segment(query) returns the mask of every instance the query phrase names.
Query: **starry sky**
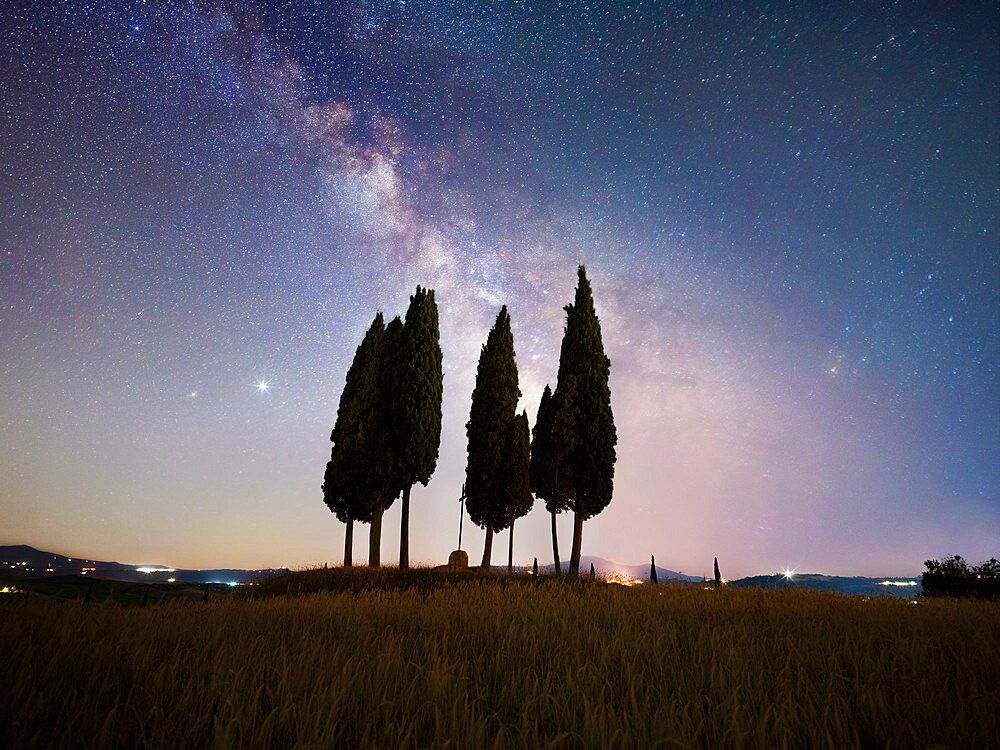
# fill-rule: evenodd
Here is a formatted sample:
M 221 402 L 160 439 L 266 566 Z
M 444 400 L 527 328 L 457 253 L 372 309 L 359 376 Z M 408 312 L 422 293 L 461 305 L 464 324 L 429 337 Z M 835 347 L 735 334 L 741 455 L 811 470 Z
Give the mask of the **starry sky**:
M 837 574 L 915 574 L 927 558 L 957 553 L 975 562 L 1000 553 L 1000 270 L 998 266 L 1000 13 L 993 3 L 449 2 L 49 2 L 15 2 L 0 26 L 0 540 L 83 556 L 189 567 L 308 565 L 340 559 L 345 531 L 322 502 L 320 488 L 345 369 L 374 313 L 402 314 L 417 283 L 437 290 L 445 370 L 443 435 L 436 475 L 412 494 L 410 560 L 439 563 L 456 547 L 468 411 L 480 346 L 501 304 L 510 308 L 524 407 L 533 421 L 544 384 L 554 384 L 566 304 L 572 300 L 577 264 L 587 264 L 611 366 L 612 401 L 619 437 L 614 500 L 584 528 L 584 554 L 708 575 L 716 555 L 727 578 L 788 568 Z M 541 503 L 515 527 L 515 560 L 550 562 L 548 519 Z M 383 561 L 397 558 L 399 504 L 385 514 Z M 462 541 L 475 559 L 483 534 L 466 519 Z M 561 547 L 569 549 L 571 521 L 561 516 Z M 355 538 L 355 557 L 367 557 L 364 529 Z M 503 533 L 494 546 L 498 564 L 508 544 Z

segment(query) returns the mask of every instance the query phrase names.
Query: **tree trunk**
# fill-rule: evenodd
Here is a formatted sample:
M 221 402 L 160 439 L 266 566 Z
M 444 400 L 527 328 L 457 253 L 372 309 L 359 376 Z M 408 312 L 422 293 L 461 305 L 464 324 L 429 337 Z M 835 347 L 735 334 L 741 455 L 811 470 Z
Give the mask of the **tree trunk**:
M 353 518 L 349 518 L 346 524 L 344 560 L 344 567 L 352 567 L 353 532 Z
M 399 567 L 402 571 L 409 568 L 408 549 L 408 523 L 411 485 L 407 485 L 403 490 L 402 499 L 402 514 L 400 540 Z
M 582 539 L 583 524 L 584 520 L 582 515 L 577 510 L 574 514 L 574 529 L 571 552 L 570 564 L 568 576 L 572 577 L 578 577 L 579 573 Z
M 381 538 L 382 508 L 378 507 L 373 514 L 370 529 L 369 554 L 369 567 L 380 567 L 380 544 Z
M 551 526 L 554 563 L 554 571 L 556 576 L 561 576 L 561 567 L 558 546 L 556 515 L 557 515 L 555 511 L 551 511 Z
M 508 561 L 508 573 L 512 572 L 513 564 L 512 565 L 513 555 L 513 539 L 514 521 L 512 521 L 510 528 L 509 548 Z
M 492 524 L 488 524 L 486 528 L 486 536 L 485 540 L 483 558 L 481 563 L 481 567 L 490 570 L 493 535 L 493 531 Z

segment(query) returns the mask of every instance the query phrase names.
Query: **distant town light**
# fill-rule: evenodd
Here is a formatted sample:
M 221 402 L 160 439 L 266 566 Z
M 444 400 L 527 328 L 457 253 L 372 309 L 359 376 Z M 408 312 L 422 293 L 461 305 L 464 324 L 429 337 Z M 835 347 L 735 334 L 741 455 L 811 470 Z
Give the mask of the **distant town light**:
M 611 577 L 606 579 L 606 582 L 631 587 L 644 583 L 644 579 L 632 578 L 622 575 L 622 576 Z
M 782 575 L 788 580 L 792 580 L 795 574 L 795 570 L 786 569 L 782 571 Z
M 916 586 L 918 581 L 913 580 L 905 581 L 901 581 L 885 580 L 881 582 L 880 581 L 879 585 L 886 586 L 897 586 L 901 587 Z
M 145 566 L 135 568 L 137 572 L 146 573 L 176 572 L 176 569 L 168 568 Z

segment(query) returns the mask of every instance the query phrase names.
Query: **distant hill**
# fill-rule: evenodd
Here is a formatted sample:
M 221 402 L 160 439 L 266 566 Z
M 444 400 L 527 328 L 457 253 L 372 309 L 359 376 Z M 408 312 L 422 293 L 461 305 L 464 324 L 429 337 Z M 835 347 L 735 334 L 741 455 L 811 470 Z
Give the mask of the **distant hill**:
M 727 585 L 742 587 L 779 588 L 785 587 L 832 591 L 852 595 L 879 596 L 891 596 L 903 598 L 912 598 L 920 593 L 920 576 L 901 577 L 859 577 L 830 576 L 819 574 L 794 574 L 790 579 L 779 573 L 753 576 L 727 581 Z M 618 563 L 596 556 L 582 556 L 580 570 L 583 575 L 588 574 L 592 562 L 598 575 L 634 580 L 648 581 L 650 577 L 650 564 L 631 565 Z M 690 575 L 656 566 L 658 582 L 681 581 L 691 583 L 712 582 L 702 576 Z M 540 571 L 550 573 L 555 569 L 552 564 L 538 566 Z M 565 572 L 567 562 L 563 560 L 563 569 Z
M 55 576 L 80 575 L 107 580 L 138 582 L 237 583 L 248 583 L 257 578 L 286 571 L 271 569 L 248 570 L 240 569 L 177 569 L 163 564 L 125 564 L 114 561 L 103 561 L 86 558 L 73 558 L 50 552 L 38 550 L 28 545 L 0 546 L 0 574 L 20 578 L 45 578 Z
M 648 581 L 650 577 L 650 564 L 622 564 L 599 557 L 587 555 L 581 555 L 580 569 L 581 575 L 588 575 L 592 563 L 597 574 L 603 577 L 613 577 L 634 580 Z M 678 580 L 688 582 L 695 582 L 703 580 L 702 576 L 694 576 L 656 566 L 658 581 Z M 539 565 L 540 572 L 554 572 L 554 565 L 550 563 L 545 565 Z M 564 573 L 567 568 L 569 559 L 560 561 Z
M 781 574 L 775 574 L 752 576 L 726 582 L 732 586 L 769 588 L 803 588 L 827 591 L 833 591 L 844 594 L 872 596 L 892 596 L 902 598 L 912 598 L 921 593 L 921 575 L 902 577 L 860 577 L 830 576 L 819 574 L 794 574 L 790 579 Z
M 592 563 L 596 574 L 605 578 L 613 578 L 626 579 L 632 581 L 648 581 L 650 577 L 650 567 L 649 563 L 633 565 L 619 563 L 595 556 L 581 555 L 580 570 L 581 575 L 588 575 Z M 657 580 L 662 583 L 668 581 L 699 582 L 704 580 L 702 576 L 695 576 L 657 566 Z M 539 572 L 544 573 L 554 573 L 554 563 L 539 564 Z M 568 559 L 562 559 L 561 568 L 564 575 L 568 568 Z M 515 570 L 524 571 L 530 570 L 532 566 L 515 565 Z M 506 565 L 495 565 L 491 567 L 498 570 L 506 570 Z M 474 565 L 474 561 L 469 562 Z
M 225 583 L 248 583 L 261 577 L 287 572 L 287 569 L 209 569 L 205 570 L 177 569 L 158 564 L 124 564 L 118 562 L 69 557 L 36 549 L 27 545 L 0 546 L 0 575 L 19 578 L 40 578 L 71 575 L 132 582 Z M 726 582 L 729 586 L 772 588 L 794 587 L 833 591 L 851 595 L 913 597 L 920 593 L 920 576 L 897 578 L 847 577 L 816 574 L 795 574 L 790 580 L 781 574 L 751 576 Z M 650 577 L 650 564 L 622 564 L 599 557 L 584 554 L 581 558 L 580 573 L 587 576 L 592 563 L 598 576 L 631 581 L 648 581 Z M 691 575 L 657 566 L 657 582 L 676 581 L 698 583 L 706 580 L 703 576 Z M 551 573 L 555 567 L 551 563 L 538 566 L 541 573 Z M 516 570 L 529 570 L 531 566 L 516 566 Z M 562 565 L 564 573 L 568 562 L 564 560 Z M 505 569 L 504 565 L 493 565 L 497 569 Z

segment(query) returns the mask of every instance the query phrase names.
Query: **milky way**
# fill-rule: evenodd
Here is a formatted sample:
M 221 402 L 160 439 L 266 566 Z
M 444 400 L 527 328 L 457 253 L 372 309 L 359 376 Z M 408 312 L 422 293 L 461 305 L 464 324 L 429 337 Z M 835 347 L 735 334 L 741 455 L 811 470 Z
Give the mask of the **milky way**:
M 716 554 L 728 576 L 792 567 L 834 573 L 913 574 L 927 557 L 958 553 L 977 561 L 1000 553 L 1000 350 L 998 12 L 984 3 L 958 10 L 924 2 L 785 8 L 774 4 L 453 3 L 401 0 L 389 3 L 31 3 L 2 15 L 0 65 L 0 508 L 3 543 L 23 543 L 83 555 L 188 566 L 302 565 L 337 559 L 344 529 L 322 503 L 320 486 L 343 376 L 374 311 L 401 315 L 417 283 L 437 290 L 445 365 L 444 423 L 438 472 L 412 496 L 411 559 L 440 563 L 457 542 L 468 410 L 479 349 L 501 304 L 511 311 L 524 406 L 533 420 L 543 386 L 554 382 L 564 316 L 581 262 L 587 265 L 612 367 L 612 400 L 620 438 L 614 500 L 585 530 L 584 552 L 630 563 L 649 559 L 692 573 L 707 573 Z M 551 559 L 542 504 L 516 527 L 515 558 Z M 398 507 L 386 515 L 383 560 L 396 556 Z M 482 536 L 466 519 L 464 539 L 476 554 Z

